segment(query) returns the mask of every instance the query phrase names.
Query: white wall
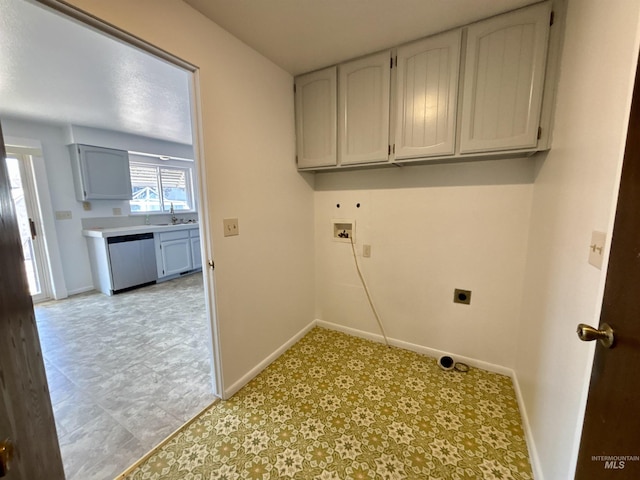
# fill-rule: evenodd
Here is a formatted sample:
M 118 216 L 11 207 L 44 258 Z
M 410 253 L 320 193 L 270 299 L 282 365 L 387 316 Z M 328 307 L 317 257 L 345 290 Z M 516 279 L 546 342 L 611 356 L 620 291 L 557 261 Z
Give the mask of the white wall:
M 331 218 L 355 219 L 357 251 L 364 275 L 389 338 L 459 355 L 504 367 L 514 367 L 517 334 L 517 323 L 521 298 L 535 162 L 531 159 L 510 159 L 445 165 L 432 165 L 376 170 L 317 174 L 315 206 L 316 232 L 316 315 L 318 319 L 370 333 L 380 333 L 357 274 L 350 245 L 332 241 Z M 454 288 L 472 290 L 471 305 L 453 304 Z M 362 244 L 371 244 L 371 258 L 362 258 Z
M 291 76 L 179 0 L 156 1 L 152 0 L 129 1 L 73 0 L 71 3 L 198 66 L 201 99 L 209 222 L 214 249 L 217 316 L 219 326 L 224 386 L 227 390 L 237 384 L 260 363 L 313 319 L 313 191 L 308 178 L 297 173 L 294 161 L 294 120 Z M 240 236 L 223 238 L 222 218 L 239 217 Z
M 638 20 L 640 4 L 634 0 L 603 2 L 599 0 L 569 1 L 552 148 L 544 162 L 540 164 L 534 190 L 524 296 L 521 312 L 516 371 L 539 458 L 539 477 L 549 480 L 573 478 L 576 457 L 594 346 L 578 341 L 575 331 L 578 323 L 598 324 L 605 273 L 589 265 L 587 259 L 592 229 L 610 232 L 615 202 L 638 49 Z

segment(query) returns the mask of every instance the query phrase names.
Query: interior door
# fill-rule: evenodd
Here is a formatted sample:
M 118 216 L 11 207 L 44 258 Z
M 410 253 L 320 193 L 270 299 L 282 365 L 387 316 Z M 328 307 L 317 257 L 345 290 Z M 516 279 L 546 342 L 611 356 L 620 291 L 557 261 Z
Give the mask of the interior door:
M 614 478 L 619 479 L 640 479 L 640 417 L 638 410 L 640 403 L 640 304 L 638 297 L 640 286 L 640 217 L 638 210 L 640 203 L 640 76 L 637 71 L 629 124 L 623 168 L 601 316 L 601 324 L 606 323 L 613 328 L 615 342 L 611 349 L 598 344 L 596 348 L 575 478 L 581 480 Z
M 32 303 L 23 262 L 23 256 L 15 209 L 12 200 L 7 169 L 5 161 L 6 155 L 2 133 L 0 128 L 0 272 L 0 370 L 0 442 L 14 447 L 13 459 L 9 464 L 10 470 L 3 472 L 8 480 L 64 479 L 64 474 L 48 389 Z M 0 476 L 4 467 L 0 464 Z

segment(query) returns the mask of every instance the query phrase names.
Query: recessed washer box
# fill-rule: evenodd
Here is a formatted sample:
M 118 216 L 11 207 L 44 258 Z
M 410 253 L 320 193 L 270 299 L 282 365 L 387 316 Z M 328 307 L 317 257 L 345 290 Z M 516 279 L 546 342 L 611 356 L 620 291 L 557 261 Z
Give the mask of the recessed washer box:
M 355 244 L 355 220 L 351 219 L 331 219 L 332 227 L 332 238 L 334 241 L 346 243 L 351 243 L 352 240 Z

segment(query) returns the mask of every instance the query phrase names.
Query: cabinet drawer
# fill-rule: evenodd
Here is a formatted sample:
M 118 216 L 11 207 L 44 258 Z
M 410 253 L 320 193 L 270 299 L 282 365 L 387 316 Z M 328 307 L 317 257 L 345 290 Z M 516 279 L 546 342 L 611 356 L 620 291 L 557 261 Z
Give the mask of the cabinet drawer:
M 160 242 L 170 241 L 174 240 L 185 239 L 189 238 L 189 230 L 179 230 L 181 231 L 168 232 L 164 232 L 159 234 L 159 238 Z

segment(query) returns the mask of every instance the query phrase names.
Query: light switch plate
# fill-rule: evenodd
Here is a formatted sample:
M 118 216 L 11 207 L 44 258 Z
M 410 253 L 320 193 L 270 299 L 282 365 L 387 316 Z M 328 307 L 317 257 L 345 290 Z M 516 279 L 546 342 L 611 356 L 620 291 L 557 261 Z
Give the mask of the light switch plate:
M 593 231 L 591 241 L 589 248 L 589 263 L 599 269 L 602 269 L 604 250 L 605 248 L 606 236 L 605 232 Z
M 239 235 L 239 226 L 237 218 L 232 218 L 230 219 L 223 219 L 224 237 Z

